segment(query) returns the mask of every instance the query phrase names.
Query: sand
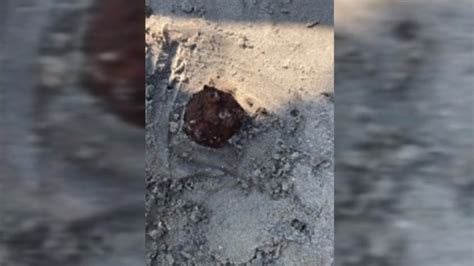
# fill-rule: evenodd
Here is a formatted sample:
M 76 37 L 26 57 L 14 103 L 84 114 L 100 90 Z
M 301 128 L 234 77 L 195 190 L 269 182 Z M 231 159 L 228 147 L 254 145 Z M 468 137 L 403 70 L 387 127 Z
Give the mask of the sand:
M 150 265 L 194 264 L 199 265 L 262 265 L 331 265 L 333 258 L 333 108 L 333 6 L 331 1 L 152 1 L 148 2 L 148 16 L 146 24 L 147 96 L 147 210 L 146 214 L 147 234 L 147 259 Z M 182 119 L 184 108 L 191 95 L 209 84 L 226 91 L 231 91 L 249 116 L 240 132 L 221 149 L 212 149 L 198 145 L 190 140 L 182 130 Z

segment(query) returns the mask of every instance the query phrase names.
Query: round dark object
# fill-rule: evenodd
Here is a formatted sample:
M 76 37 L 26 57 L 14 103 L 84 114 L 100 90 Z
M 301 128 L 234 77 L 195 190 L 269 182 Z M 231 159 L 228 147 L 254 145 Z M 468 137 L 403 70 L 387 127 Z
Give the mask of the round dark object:
M 143 40 L 144 28 L 143 3 L 138 1 L 118 0 L 99 0 L 92 11 L 83 39 L 83 49 L 85 60 L 83 82 L 86 88 L 103 100 L 108 108 L 122 119 L 141 127 L 145 125 L 145 79 L 144 44 Z
M 214 148 L 220 148 L 235 134 L 240 130 L 245 118 L 245 111 L 234 98 L 232 94 L 224 92 L 212 87 L 205 85 L 202 90 L 194 94 L 186 106 L 184 130 L 192 140 L 201 145 Z

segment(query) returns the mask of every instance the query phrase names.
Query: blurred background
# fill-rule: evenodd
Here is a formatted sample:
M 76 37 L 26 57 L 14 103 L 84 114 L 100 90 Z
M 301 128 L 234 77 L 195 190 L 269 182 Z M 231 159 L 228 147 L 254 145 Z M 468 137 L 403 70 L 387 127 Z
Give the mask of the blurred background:
M 335 43 L 336 133 L 335 202 L 335 265 L 460 265 L 471 265 L 474 260 L 474 195 L 473 152 L 474 115 L 473 89 L 474 79 L 473 0 L 463 0 L 454 2 L 438 1 L 365 0 L 359 1 L 337 0 L 335 10 L 336 30 Z
M 144 24 L 143 3 L 139 1 L 101 0 L 83 1 L 43 0 L 39 1 L 21 0 L 0 2 L 0 61 L 0 196 L 0 265 L 142 265 L 144 261 L 144 104 L 144 59 L 143 48 Z

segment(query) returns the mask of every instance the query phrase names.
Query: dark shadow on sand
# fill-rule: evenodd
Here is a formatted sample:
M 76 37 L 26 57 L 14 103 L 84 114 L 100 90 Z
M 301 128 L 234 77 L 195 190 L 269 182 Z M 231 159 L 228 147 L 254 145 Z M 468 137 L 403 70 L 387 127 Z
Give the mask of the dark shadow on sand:
M 334 5 L 332 0 L 249 0 L 229 1 L 207 0 L 198 1 L 188 0 L 179 0 L 175 1 L 159 0 L 147 5 L 147 13 L 164 16 L 190 18 L 195 17 L 210 21 L 226 23 L 286 23 L 303 24 L 309 27 L 315 26 L 318 24 L 329 26 L 334 25 L 333 15 Z

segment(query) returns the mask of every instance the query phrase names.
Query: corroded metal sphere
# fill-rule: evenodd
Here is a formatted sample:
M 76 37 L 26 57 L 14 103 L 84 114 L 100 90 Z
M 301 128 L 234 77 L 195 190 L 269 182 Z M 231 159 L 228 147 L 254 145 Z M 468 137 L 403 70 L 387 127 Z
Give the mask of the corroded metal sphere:
M 243 109 L 230 93 L 224 92 L 212 87 L 205 85 L 203 89 L 192 96 L 186 107 L 184 119 L 184 131 L 193 141 L 201 145 L 213 148 L 221 148 L 231 137 L 237 133 L 243 124 L 246 115 Z

